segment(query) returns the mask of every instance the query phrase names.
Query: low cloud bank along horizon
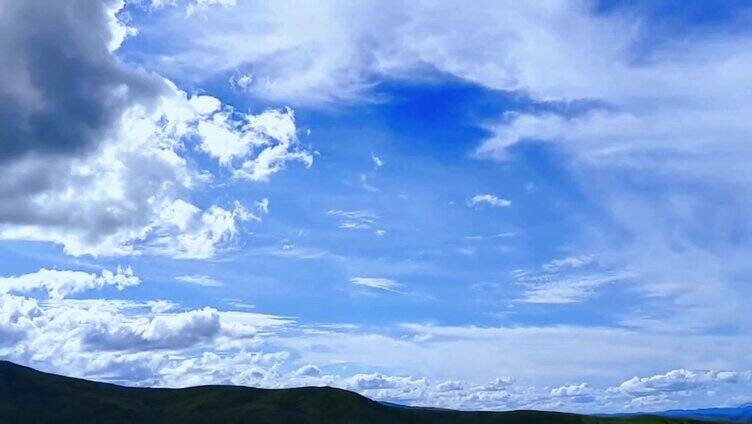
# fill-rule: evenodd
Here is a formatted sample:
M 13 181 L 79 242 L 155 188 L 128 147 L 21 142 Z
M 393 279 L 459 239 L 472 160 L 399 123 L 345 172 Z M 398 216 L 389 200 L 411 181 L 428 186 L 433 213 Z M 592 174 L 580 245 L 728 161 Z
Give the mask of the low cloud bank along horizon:
M 165 300 L 135 301 L 90 298 L 72 299 L 58 296 L 49 288 L 48 299 L 41 300 L 13 294 L 2 294 L 0 329 L 3 341 L 0 351 L 4 359 L 67 375 L 136 386 L 181 387 L 209 384 L 232 384 L 271 388 L 297 387 L 302 385 L 331 386 L 354 390 L 377 399 L 412 405 L 446 406 L 463 409 L 508 409 L 529 408 L 600 412 L 618 410 L 644 411 L 676 403 L 675 397 L 691 399 L 703 406 L 714 405 L 706 397 L 724 394 L 740 403 L 752 386 L 752 370 L 704 370 L 674 369 L 658 375 L 637 376 L 611 385 L 583 383 L 539 387 L 533 384 L 541 374 L 562 382 L 574 375 L 592 375 L 600 382 L 612 380 L 611 376 L 598 370 L 615 360 L 646 359 L 656 353 L 639 348 L 660 338 L 659 334 L 648 335 L 609 329 L 520 327 L 516 328 L 437 327 L 418 324 L 401 324 L 401 334 L 382 334 L 344 325 L 307 326 L 292 318 L 259 313 L 207 307 L 190 310 Z M 34 281 L 40 273 L 53 274 L 57 284 L 81 293 L 104 288 L 90 285 L 94 275 L 76 271 L 41 270 L 37 273 L 9 278 Z M 565 339 L 588 346 L 588 354 L 570 346 L 569 369 L 562 369 L 559 361 L 543 353 L 543 348 L 565 344 Z M 679 347 L 688 358 L 702 353 L 698 345 L 719 340 L 691 337 L 683 343 L 665 347 L 663 363 L 681 359 L 669 355 Z M 351 371 L 365 363 L 381 368 L 420 370 L 416 374 Z M 625 339 L 634 350 L 612 354 L 619 357 L 601 358 L 603 352 L 613 347 L 614 339 Z M 105 279 L 129 279 L 127 286 L 135 286 L 139 279 L 130 271 L 119 272 L 117 277 L 104 269 Z M 441 363 L 436 358 L 446 355 L 468 358 L 459 364 Z M 489 370 L 503 370 L 504 374 L 488 382 Z M 529 344 L 538 345 L 539 356 L 530 358 Z M 34 290 L 33 284 L 27 284 L 17 291 Z M 469 378 L 454 381 L 460 374 Z
M 751 290 L 749 206 L 752 202 L 750 100 L 749 7 L 706 4 L 689 5 L 687 14 L 672 14 L 670 5 L 548 1 L 532 4 L 482 2 L 470 8 L 458 2 L 291 4 L 284 2 L 177 0 L 78 0 L 56 3 L 0 0 L 1 48 L 10 59 L 0 66 L 0 148 L 0 357 L 48 371 L 128 385 L 178 387 L 201 384 L 239 384 L 266 387 L 333 385 L 396 403 L 468 409 L 546 409 L 585 412 L 608 412 L 733 405 L 748 402 L 752 379 L 750 317 L 744 313 Z

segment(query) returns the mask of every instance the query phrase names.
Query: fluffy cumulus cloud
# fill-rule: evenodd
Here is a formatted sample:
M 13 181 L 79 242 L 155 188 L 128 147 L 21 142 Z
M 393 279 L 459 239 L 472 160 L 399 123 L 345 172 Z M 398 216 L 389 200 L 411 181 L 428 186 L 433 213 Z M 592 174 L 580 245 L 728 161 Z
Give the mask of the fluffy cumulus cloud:
M 315 365 L 308 364 L 303 366 L 302 366 L 295 371 L 295 375 L 310 377 L 317 377 L 322 375 L 322 371 Z
M 746 390 L 752 379 L 752 371 L 704 370 L 675 369 L 662 374 L 644 377 L 635 377 L 624 382 L 617 386 L 606 389 L 604 396 L 613 398 L 625 403 L 625 408 L 637 410 L 655 410 L 672 406 L 680 406 L 688 399 L 703 399 L 705 403 L 722 393 L 728 394 Z M 733 402 L 740 403 L 744 401 L 744 395 L 729 395 Z
M 162 370 L 165 382 L 168 386 L 190 386 L 210 384 L 228 384 L 275 388 L 280 388 L 283 374 L 279 369 L 287 360 L 290 354 L 286 352 L 276 352 L 270 353 L 241 351 L 232 355 L 220 355 L 210 352 L 206 352 L 199 356 L 176 362 L 171 366 Z
M 161 218 L 166 225 L 156 228 L 152 235 L 146 242 L 148 252 L 169 255 L 179 258 L 203 259 L 213 257 L 218 247 L 223 246 L 232 241 L 239 231 L 238 227 L 242 222 L 261 219 L 250 211 L 237 201 L 232 211 L 213 205 L 204 211 L 193 205 L 182 200 L 177 200 L 161 211 Z
M 235 236 L 239 222 L 260 218 L 238 202 L 230 210 L 214 204 L 203 210 L 188 201 L 191 190 L 207 183 L 210 176 L 192 167 L 182 153 L 187 148 L 183 141 L 194 134 L 203 139 L 198 128 L 204 116 L 201 104 L 167 83 L 171 91 L 160 99 L 157 108 L 145 109 L 141 104 L 126 112 L 114 130 L 112 138 L 103 141 L 93 153 L 84 156 L 51 158 L 34 156 L 13 163 L 1 171 L 5 180 L 11 182 L 2 193 L 4 206 L 0 212 L 0 238 L 48 241 L 62 244 L 68 254 L 116 255 L 148 251 L 181 257 L 210 257 L 217 247 Z M 262 159 L 260 166 L 268 172 L 280 162 Z
M 562 386 L 552 389 L 550 393 L 551 397 L 556 399 L 567 398 L 570 402 L 581 403 L 591 403 L 596 400 L 594 396 L 595 392 L 588 383 L 584 383 Z
M 205 307 L 203 310 L 192 311 L 170 315 L 161 315 L 145 320 L 139 320 L 129 323 L 114 323 L 105 321 L 95 326 L 84 336 L 83 343 L 96 349 L 109 350 L 178 349 L 193 346 L 201 342 L 213 340 L 221 330 L 218 311 Z
M 45 301 L 4 293 L 0 298 L 0 332 L 3 336 L 0 345 L 0 354 L 3 358 L 65 374 L 131 384 L 185 386 L 196 382 L 253 384 L 250 368 L 254 364 L 267 364 L 288 354 L 280 352 L 267 355 L 262 352 L 253 353 L 248 350 L 259 346 L 259 333 L 288 325 L 291 321 L 272 316 L 242 312 L 220 311 L 210 308 L 170 313 L 155 302 L 137 302 L 107 299 L 93 300 L 52 299 Z M 221 356 L 207 353 L 195 355 L 196 348 L 208 347 L 226 352 Z
M 197 133 L 202 139 L 200 147 L 204 152 L 217 159 L 221 165 L 229 167 L 235 177 L 256 181 L 267 181 L 271 175 L 281 170 L 287 161 L 301 161 L 308 167 L 312 166 L 313 158 L 311 153 L 298 147 L 293 111 L 289 108 L 283 111 L 270 110 L 257 115 L 246 115 L 240 121 L 234 118 L 235 113 L 232 108 L 226 106 L 224 110 L 220 110 L 221 105 L 217 99 L 209 98 L 204 104 L 203 112 L 206 118 L 197 123 Z
M 636 397 L 641 397 L 654 395 L 663 393 L 680 392 L 688 392 L 711 387 L 720 383 L 737 383 L 740 379 L 745 380 L 749 380 L 749 373 L 741 373 L 734 371 L 702 371 L 682 369 L 676 369 L 663 374 L 646 377 L 635 377 L 624 382 L 618 386 L 610 389 L 610 391 L 622 393 Z
M 409 381 L 411 379 L 404 377 L 400 377 L 386 376 L 379 373 L 373 373 L 371 374 L 357 374 L 349 378 L 348 383 L 352 388 L 364 390 L 383 389 L 396 387 L 400 382 Z
M 7 277 L 0 277 L 0 292 L 28 292 L 39 289 L 45 290 L 50 298 L 61 299 L 70 295 L 92 289 L 114 286 L 119 290 L 140 284 L 140 279 L 135 275 L 130 267 L 122 268 L 118 267 L 115 273 L 104 268 L 99 275 L 78 271 L 43 269 L 33 273 Z
M 563 386 L 552 389 L 550 393 L 553 396 L 559 397 L 578 396 L 586 394 L 591 392 L 591 389 L 587 383 L 579 383 L 581 384 L 573 385 Z
M 436 385 L 436 389 L 440 392 L 443 392 L 458 391 L 463 389 L 461 382 L 455 380 L 453 381 L 445 381 Z
M 110 50 L 112 40 L 122 42 L 124 25 L 115 17 L 123 1 L 95 2 L 83 1 L 44 7 L 33 2 L 2 2 L 2 19 L 7 20 L 1 49 L 20 52 L 4 63 L 2 88 L 4 103 L 0 138 L 5 162 L 0 177 L 5 182 L 0 190 L 0 239 L 49 241 L 62 245 L 69 255 L 118 255 L 147 252 L 185 258 L 209 258 L 235 238 L 243 221 L 256 220 L 267 211 L 268 201 L 254 213 L 242 204 L 199 206 L 190 201 L 191 192 L 211 184 L 213 176 L 196 166 L 189 153 L 196 149 L 217 159 L 220 165 L 232 168 L 231 177 L 264 182 L 292 159 L 311 165 L 312 157 L 297 141 L 292 110 L 271 110 L 255 115 L 238 112 L 211 96 L 190 96 L 159 76 L 135 70 L 120 62 Z

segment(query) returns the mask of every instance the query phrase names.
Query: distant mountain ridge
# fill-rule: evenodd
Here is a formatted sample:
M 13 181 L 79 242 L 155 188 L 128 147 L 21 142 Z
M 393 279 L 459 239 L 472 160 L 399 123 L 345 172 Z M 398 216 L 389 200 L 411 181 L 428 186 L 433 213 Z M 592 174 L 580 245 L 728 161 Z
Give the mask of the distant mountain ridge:
M 655 423 L 676 424 L 701 422 L 689 419 L 652 416 L 602 417 L 539 411 L 471 412 L 424 408 L 399 407 L 380 403 L 349 391 L 327 387 L 308 387 L 289 389 L 263 389 L 235 386 L 206 386 L 178 389 L 133 388 L 72 378 L 41 372 L 5 361 L 0 361 L 0 423 L 238 423 L 373 424 L 381 423 L 534 424 L 538 423 L 591 424 L 651 424 Z
M 687 418 L 703 420 L 719 420 L 736 423 L 752 423 L 752 404 L 747 403 L 738 407 L 708 408 L 689 410 L 671 410 L 660 412 L 656 414 L 667 417 Z

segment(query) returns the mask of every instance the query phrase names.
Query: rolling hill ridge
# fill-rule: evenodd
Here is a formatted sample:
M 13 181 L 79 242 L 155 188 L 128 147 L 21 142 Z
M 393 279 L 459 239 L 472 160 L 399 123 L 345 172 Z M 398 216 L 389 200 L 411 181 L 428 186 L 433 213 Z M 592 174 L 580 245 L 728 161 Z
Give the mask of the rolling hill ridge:
M 5 361 L 0 361 L 0 422 L 69 423 L 205 423 L 212 422 L 235 423 L 349 423 L 355 424 L 390 423 L 533 424 L 537 423 L 588 424 L 648 424 L 657 423 L 676 424 L 701 422 L 687 419 L 652 416 L 602 417 L 538 411 L 470 412 L 424 408 L 409 408 L 390 406 L 345 390 L 327 387 L 308 387 L 288 389 L 263 389 L 235 386 L 204 386 L 180 389 L 133 388 L 49 374 Z

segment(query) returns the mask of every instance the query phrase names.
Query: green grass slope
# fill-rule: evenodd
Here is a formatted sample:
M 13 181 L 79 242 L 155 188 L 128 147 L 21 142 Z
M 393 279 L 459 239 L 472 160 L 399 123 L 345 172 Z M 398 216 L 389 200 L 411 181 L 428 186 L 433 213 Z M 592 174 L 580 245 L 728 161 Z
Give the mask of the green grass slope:
M 179 389 L 130 388 L 49 374 L 0 360 L 0 423 L 220 423 L 349 423 L 358 424 L 381 423 L 443 423 L 474 424 L 494 423 L 515 424 L 553 423 L 572 424 L 578 423 L 605 424 L 693 423 L 694 421 L 655 417 L 601 418 L 570 414 L 530 411 L 494 412 L 465 412 L 424 408 L 402 408 L 387 406 L 346 390 L 315 387 L 273 390 L 231 386 L 207 386 Z

